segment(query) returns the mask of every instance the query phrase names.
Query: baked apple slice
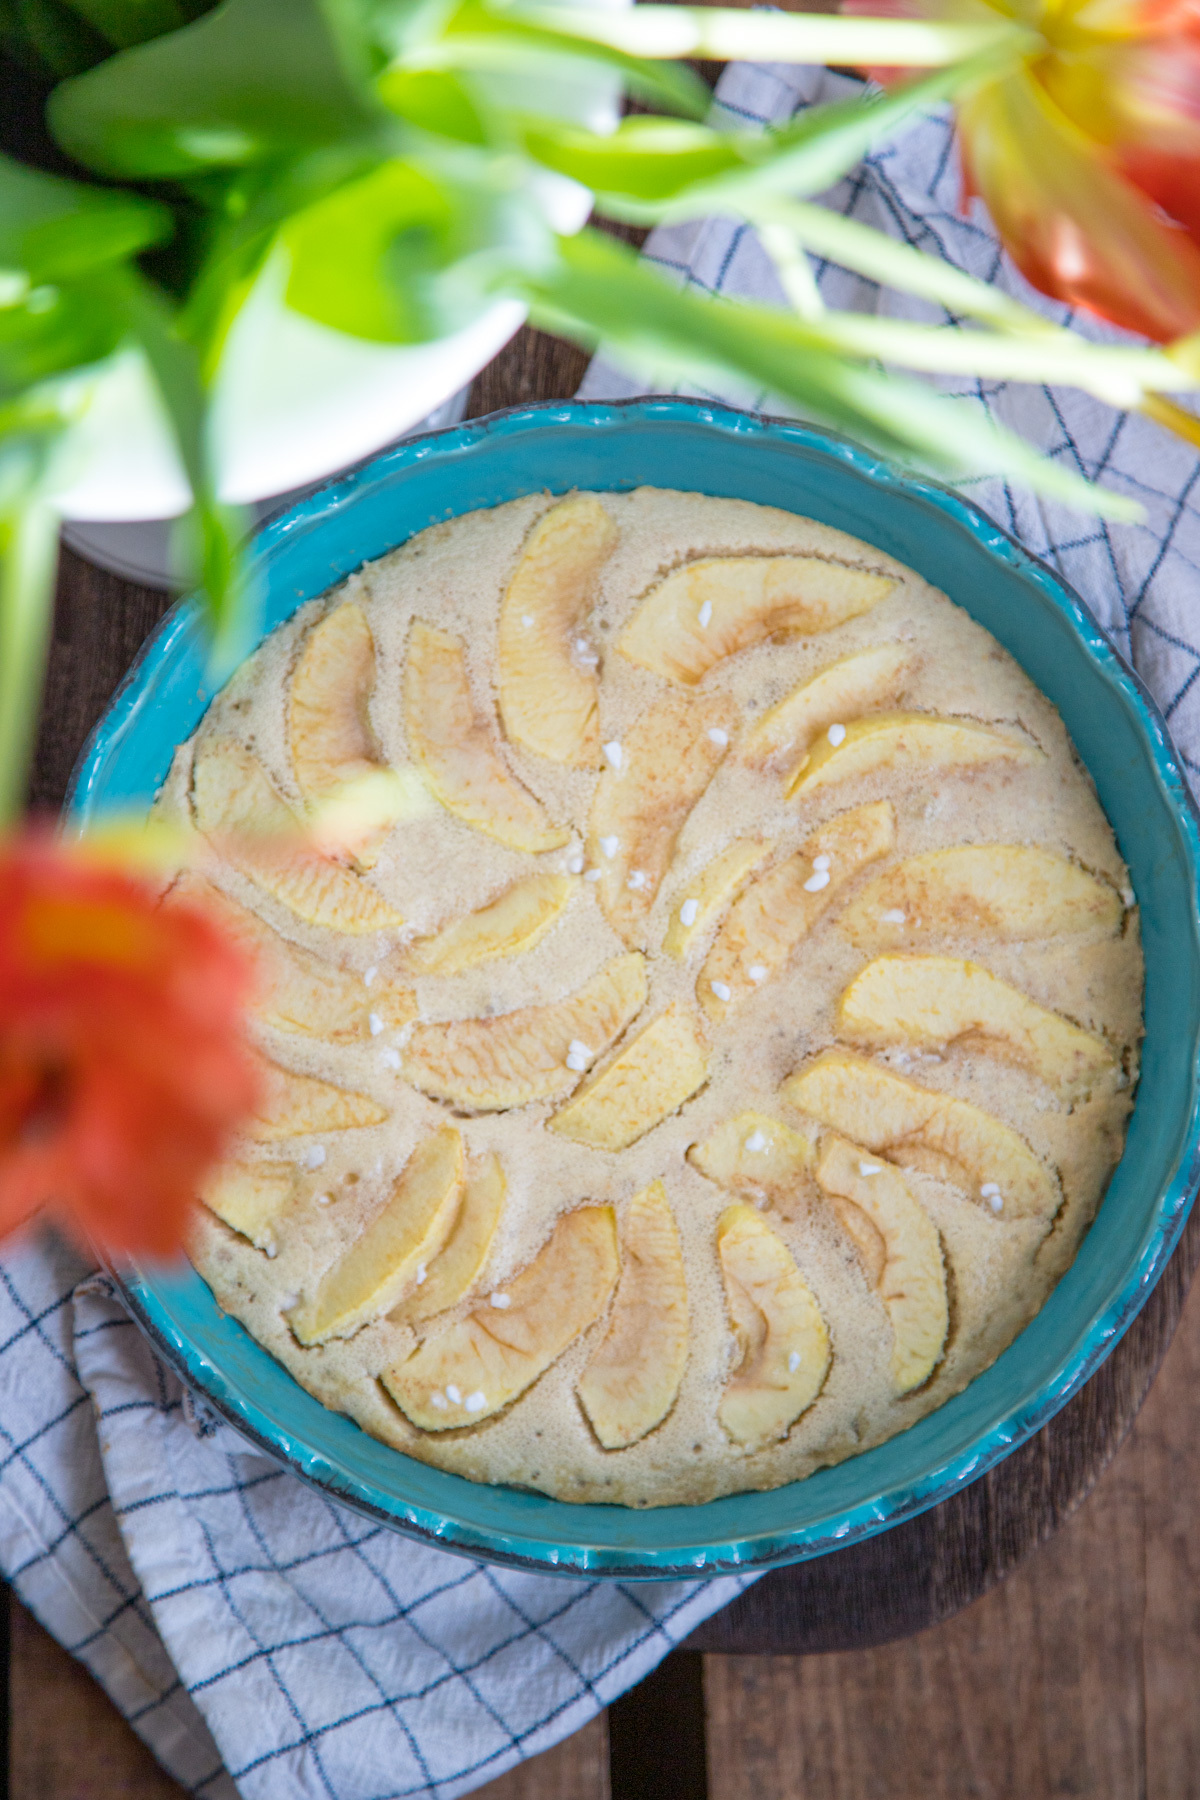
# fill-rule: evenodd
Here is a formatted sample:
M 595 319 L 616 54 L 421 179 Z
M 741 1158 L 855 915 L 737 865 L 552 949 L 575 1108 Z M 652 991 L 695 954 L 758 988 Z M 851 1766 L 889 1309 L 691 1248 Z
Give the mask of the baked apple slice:
M 490 1153 L 475 1166 L 467 1168 L 461 1200 L 448 1237 L 431 1264 L 417 1266 L 415 1288 L 388 1316 L 396 1323 L 416 1323 L 454 1306 L 468 1293 L 485 1265 L 500 1218 L 507 1186 L 502 1167 L 496 1154 Z
M 698 1018 L 688 1009 L 675 1002 L 628 1043 L 607 1066 L 582 1085 L 576 1094 L 547 1122 L 551 1130 L 574 1141 L 609 1151 L 622 1151 L 680 1108 L 706 1082 L 711 1055 Z
M 414 1353 L 382 1375 L 383 1384 L 407 1418 L 421 1430 L 437 1431 L 473 1425 L 497 1413 L 525 1392 L 603 1312 L 618 1276 L 618 1256 L 613 1208 L 589 1205 L 562 1216 L 545 1244 L 525 1269 L 506 1283 L 503 1292 L 479 1303 L 466 1317 L 434 1326 Z
M 945 956 L 880 956 L 866 966 L 844 992 L 838 1006 L 839 1036 L 868 1049 L 900 1044 L 933 1050 L 957 1041 L 973 1043 L 1029 1070 L 1064 1098 L 1077 1097 L 1118 1066 L 1114 1051 L 1104 1039 L 1030 1000 L 1025 994 L 978 964 Z
M 640 717 L 620 742 L 605 747 L 610 763 L 600 777 L 592 800 L 588 844 L 588 859 L 599 869 L 598 898 L 606 917 L 628 945 L 642 945 L 647 917 L 670 863 L 685 820 L 707 788 L 727 750 L 735 715 L 728 699 L 719 695 L 698 699 L 670 694 Z
M 414 1086 L 433 1097 L 476 1111 L 498 1111 L 563 1095 L 578 1083 L 580 1074 L 613 1043 L 644 1005 L 648 993 L 644 958 L 636 951 L 613 958 L 573 995 L 563 1000 L 489 1017 L 416 1025 L 403 1056 L 403 1074 Z
M 529 751 L 570 767 L 595 768 L 600 761 L 598 658 L 580 633 L 581 621 L 592 603 L 597 575 L 617 543 L 618 529 L 600 501 L 591 495 L 573 495 L 547 511 L 530 532 L 501 603 L 499 622 L 499 701 L 502 724 L 509 740 Z
M 881 770 L 943 769 L 978 766 L 1003 759 L 1027 766 L 1044 760 L 1044 752 L 1029 739 L 972 720 L 909 712 L 871 714 L 845 725 L 839 723 L 830 727 L 811 749 L 790 789 L 792 797 L 804 797 L 832 783 L 867 776 Z
M 256 1142 L 273 1142 L 295 1136 L 359 1128 L 381 1123 L 390 1115 L 370 1097 L 310 1076 L 290 1071 L 264 1058 L 258 1058 L 263 1077 L 263 1094 L 247 1132 Z
M 192 770 L 191 801 L 196 827 L 213 842 L 225 860 L 305 922 L 346 934 L 363 935 L 402 928 L 403 917 L 381 894 L 343 864 L 305 844 L 303 828 L 254 754 L 234 739 L 203 737 L 197 745 Z
M 982 1204 L 1006 1218 L 1038 1217 L 1049 1225 L 1062 1199 L 1056 1177 L 1015 1130 L 974 1104 L 923 1087 L 860 1056 L 832 1049 L 783 1083 L 782 1096 L 800 1112 L 904 1166 L 917 1167 L 958 1185 Z
M 676 568 L 644 597 L 618 640 L 618 649 L 629 661 L 671 680 L 691 687 L 721 660 L 777 636 L 823 632 L 873 608 L 895 588 L 893 577 L 807 555 L 750 556 L 702 559 Z
M 912 1391 L 927 1380 L 943 1354 L 949 1323 L 947 1284 L 940 1236 L 932 1220 L 912 1193 L 899 1168 L 834 1135 L 823 1142 L 816 1170 L 817 1183 L 829 1197 L 833 1210 L 861 1251 L 869 1282 L 878 1290 L 894 1333 L 890 1372 L 897 1396 Z
M 375 687 L 375 646 L 366 617 L 358 603 L 346 600 L 319 619 L 306 633 L 288 689 L 288 732 L 296 784 L 307 802 L 317 803 L 349 784 L 387 767 L 370 723 L 368 706 Z M 375 826 L 366 840 L 354 846 L 355 859 L 363 868 L 371 866 L 398 813 Z
M 733 1442 L 751 1452 L 782 1438 L 821 1393 L 831 1361 L 829 1334 L 816 1298 L 785 1243 L 754 1208 L 738 1202 L 724 1211 L 718 1224 L 717 1244 L 730 1316 L 741 1355 L 737 1369 L 724 1389 L 717 1419 Z
M 910 857 L 873 879 L 844 911 L 837 923 L 855 944 L 868 951 L 942 945 L 948 937 L 974 936 L 1002 941 L 1032 941 L 1095 931 L 1111 936 L 1119 930 L 1125 909 L 1115 888 L 1060 855 L 1035 846 L 982 844 L 956 846 Z
M 209 1174 L 198 1193 L 202 1203 L 227 1225 L 262 1251 L 275 1250 L 274 1226 L 295 1192 L 296 1170 L 288 1163 L 230 1161 L 220 1165 Z
M 720 1020 L 785 967 L 796 947 L 868 864 L 891 851 L 895 841 L 895 817 L 890 801 L 878 801 L 838 814 L 807 837 L 800 849 L 759 876 L 736 898 L 714 941 L 697 980 L 697 997 L 709 1019 Z
M 472 913 L 443 927 L 437 933 L 412 943 L 405 964 L 413 974 L 446 976 L 460 973 L 485 962 L 518 954 L 532 948 L 556 921 L 580 885 L 578 876 L 542 872 L 514 883 L 493 900 Z
M 570 832 L 551 823 L 541 804 L 506 766 L 490 726 L 476 709 L 470 687 L 461 639 L 418 620 L 411 627 L 403 683 L 406 732 L 413 758 L 438 801 L 457 818 L 514 849 L 534 853 L 560 847 L 569 841 Z
M 688 1354 L 688 1297 L 679 1235 L 662 1181 L 657 1179 L 633 1198 L 625 1212 L 621 1245 L 621 1272 L 607 1332 L 585 1368 L 577 1387 L 580 1403 L 601 1445 L 607 1450 L 621 1450 L 643 1438 L 666 1418 L 677 1398 Z
M 683 961 L 696 943 L 704 937 L 770 850 L 770 843 L 760 839 L 738 839 L 716 857 L 689 883 L 685 892 L 675 906 L 663 944 L 664 953 Z
M 755 1202 L 774 1205 L 786 1215 L 793 1210 L 812 1167 L 814 1152 L 811 1141 L 776 1118 L 754 1111 L 746 1111 L 718 1125 L 705 1141 L 690 1146 L 687 1158 L 708 1180 Z
M 753 767 L 778 766 L 788 791 L 804 763 L 813 740 L 832 725 L 854 719 L 900 697 L 916 660 L 913 650 L 905 644 L 891 642 L 874 645 L 851 653 L 818 671 L 769 709 L 743 737 L 738 748 L 739 760 Z
M 334 1337 L 347 1337 L 392 1309 L 417 1284 L 420 1271 L 433 1261 L 447 1239 L 460 1205 L 464 1176 L 464 1150 L 459 1132 L 445 1125 L 418 1144 L 395 1183 L 387 1203 L 320 1281 L 287 1315 L 296 1338 L 304 1345 L 320 1344 Z
M 170 891 L 165 903 L 191 902 L 214 917 L 254 964 L 257 978 L 250 1012 L 278 1031 L 315 1036 L 334 1043 L 365 1042 L 384 1028 L 400 1028 L 416 1016 L 415 996 L 409 989 L 387 982 L 366 991 L 361 977 L 335 967 L 282 937 L 253 913 L 229 898 L 203 877 L 185 871 Z

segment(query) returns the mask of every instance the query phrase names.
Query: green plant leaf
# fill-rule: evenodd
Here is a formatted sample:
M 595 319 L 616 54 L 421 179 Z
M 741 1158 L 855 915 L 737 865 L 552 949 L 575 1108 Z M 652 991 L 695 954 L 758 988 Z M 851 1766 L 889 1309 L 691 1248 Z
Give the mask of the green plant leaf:
M 115 48 L 124 48 L 141 43 L 177 29 L 189 22 L 189 14 L 174 0 L 68 0 L 72 10 Z
M 1069 384 L 1096 395 L 1119 409 L 1137 406 L 1147 391 L 1200 389 L 1200 378 L 1189 378 L 1157 348 L 1095 345 L 1068 331 L 1037 336 L 962 329 L 948 325 L 931 326 L 869 314 L 827 312 L 822 317 L 820 328 L 831 348 L 857 359 L 881 361 L 935 373 L 962 374 L 1025 382 Z
M 26 302 L 0 310 L 0 399 L 10 400 L 30 388 L 53 377 L 96 363 L 111 354 L 123 335 L 123 322 L 88 283 L 65 290 L 53 288 L 33 289 Z
M 1007 331 L 1044 336 L 1058 334 L 1063 330 L 995 287 L 973 278 L 941 257 L 926 254 L 882 232 L 823 206 L 773 199 L 753 203 L 750 216 L 756 221 L 771 221 L 791 231 L 799 243 L 817 254 L 882 284 L 940 304 L 949 311 L 980 320 Z
M 396 49 L 393 65 L 380 79 L 379 94 L 388 105 L 392 71 L 431 68 L 577 81 L 600 69 L 620 73 L 629 92 L 689 117 L 702 118 L 711 103 L 711 91 L 701 78 L 682 64 L 661 63 L 628 53 L 619 47 L 557 28 L 559 19 L 572 20 L 573 9 L 545 8 L 539 19 L 523 19 L 511 11 L 487 7 L 482 0 L 462 0 L 455 8 L 425 7 L 399 13 L 394 34 Z
M 1005 49 L 1015 56 L 1042 46 L 1041 35 L 1018 22 L 1000 17 L 972 21 L 895 18 L 843 17 L 839 15 L 649 4 L 613 8 L 598 6 L 563 7 L 491 0 L 495 14 L 548 28 L 645 58 L 699 58 L 815 64 L 928 68 L 961 61 L 985 51 Z
M 206 188 L 201 198 L 209 236 L 181 311 L 178 329 L 200 351 L 206 381 L 214 375 L 225 336 L 285 221 L 379 166 L 378 151 L 353 139 L 345 144 L 319 148 L 285 162 L 209 174 L 190 185 Z
M 868 92 L 846 100 L 807 108 L 785 126 L 752 137 L 746 146 L 745 166 L 696 184 L 672 206 L 664 207 L 664 217 L 695 216 L 696 210 L 742 209 L 763 195 L 806 196 L 826 191 L 858 165 L 868 152 L 913 119 L 921 109 L 943 102 L 960 89 L 995 71 L 999 57 L 993 48 L 961 63 L 936 69 L 887 92 Z
M 60 0 L 0 0 L 0 43 L 6 46 L 19 62 L 35 68 L 40 64 L 56 78 L 72 76 L 92 67 L 110 52 L 110 44 Z
M 491 134 L 477 96 L 472 93 L 470 81 L 449 70 L 432 68 L 418 69 L 393 68 L 381 78 L 381 94 L 390 110 L 408 123 L 423 131 L 459 142 L 482 146 L 488 144 Z
M 370 92 L 367 46 L 354 36 L 349 13 L 328 0 L 223 0 L 216 10 L 177 31 L 122 52 L 54 90 L 46 113 L 57 142 L 75 159 L 112 177 L 179 177 L 216 167 L 237 167 L 372 133 L 380 122 Z
M 748 134 L 723 134 L 694 123 L 651 116 L 626 117 L 611 135 L 600 134 L 542 119 L 527 122 L 523 135 L 526 149 L 542 165 L 581 182 L 604 200 L 620 199 L 656 203 L 673 198 L 696 183 L 709 181 L 731 169 L 744 167 L 748 160 Z
M 7 400 L 52 377 L 96 362 L 112 353 L 124 330 L 122 317 L 95 288 L 97 271 L 116 265 L 170 228 L 170 214 L 154 204 L 69 182 L 0 157 L 0 397 Z
M 378 342 L 409 343 L 425 340 L 438 330 L 432 307 L 432 280 L 455 256 L 455 240 L 462 236 L 456 196 L 411 162 L 392 161 L 322 199 L 289 220 L 280 236 L 292 259 L 286 297 L 292 309 L 355 336 Z
M 180 334 L 177 319 L 163 296 L 134 271 L 118 270 L 104 276 L 113 305 L 123 312 L 130 334 L 143 349 L 168 413 L 194 501 L 176 532 L 182 574 L 198 582 L 210 632 L 210 653 L 213 669 L 227 675 L 251 647 L 262 594 L 246 569 L 240 548 L 250 525 L 245 510 L 222 503 L 216 493 L 210 461 L 207 427 L 207 400 L 198 350 Z
M 491 301 L 496 282 L 515 265 L 527 267 L 547 260 L 551 239 L 534 208 L 519 195 L 484 179 L 458 181 L 429 164 L 394 159 L 290 219 L 279 236 L 292 261 L 286 295 L 290 307 L 329 326 L 375 342 L 414 343 L 436 338 L 469 322 Z
M 728 133 L 651 118 L 627 119 L 611 137 L 541 120 L 526 125 L 525 146 L 538 161 L 591 187 L 603 211 L 644 224 L 722 210 L 746 210 L 781 192 L 791 195 L 823 192 L 853 168 L 869 150 L 924 107 L 943 100 L 959 86 L 991 68 L 995 60 L 990 54 L 960 67 L 940 69 L 887 94 L 872 93 L 807 109 L 785 126 L 760 133 Z
M 808 417 L 852 435 L 905 462 L 957 478 L 980 474 L 1010 474 L 1038 490 L 1089 511 L 1124 520 L 1141 516 L 1137 505 L 1091 484 L 1038 454 L 965 403 L 941 396 L 920 382 L 885 374 L 841 355 L 821 321 L 801 321 L 779 310 L 677 289 L 623 246 L 592 230 L 559 242 L 559 261 L 551 274 L 524 284 L 535 322 L 592 346 L 600 343 L 656 382 L 686 381 L 708 387 L 760 388 Z
M 95 268 L 125 259 L 170 235 L 174 224 L 166 207 L 141 198 L 66 180 L 0 156 L 0 269 L 23 274 L 30 285 L 68 280 Z
M 12 415 L 0 419 L 0 831 L 14 822 L 24 805 L 43 685 L 51 619 L 58 544 L 59 518 L 43 497 L 42 484 L 55 430 L 28 429 L 28 421 L 15 421 Z
M 254 525 L 251 511 L 217 502 L 208 486 L 201 489 L 190 511 L 177 522 L 172 537 L 172 559 L 185 585 L 195 584 L 208 628 L 209 674 L 218 681 L 224 681 L 252 650 L 258 637 L 263 604 L 262 580 L 246 558 L 245 548 Z

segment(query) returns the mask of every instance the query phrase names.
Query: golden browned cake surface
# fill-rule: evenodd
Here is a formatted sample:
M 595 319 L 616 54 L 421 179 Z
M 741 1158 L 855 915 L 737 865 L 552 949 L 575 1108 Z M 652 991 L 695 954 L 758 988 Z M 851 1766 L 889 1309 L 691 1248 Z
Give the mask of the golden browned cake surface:
M 250 1131 L 206 1187 L 193 1258 L 218 1299 L 311 1393 L 398 1450 L 477 1480 L 525 1485 L 570 1500 L 658 1505 L 783 1484 L 904 1430 L 983 1371 L 1036 1313 L 1074 1256 L 1122 1150 L 1141 1037 L 1142 966 L 1136 905 L 1114 837 L 1054 707 L 966 611 L 866 543 L 777 509 L 667 490 L 528 498 L 432 527 L 298 612 L 238 671 L 177 757 L 158 805 L 193 822 L 212 852 L 175 890 L 216 898 L 260 964 L 253 1028 L 264 1059 L 264 1098 Z M 297 844 L 297 821 L 329 821 L 347 784 L 386 797 L 349 852 Z

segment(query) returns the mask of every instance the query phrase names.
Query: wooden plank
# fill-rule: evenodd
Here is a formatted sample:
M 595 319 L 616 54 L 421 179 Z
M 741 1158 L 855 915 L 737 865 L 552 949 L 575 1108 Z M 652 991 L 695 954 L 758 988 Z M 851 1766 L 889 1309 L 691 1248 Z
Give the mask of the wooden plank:
M 577 388 L 590 359 L 587 353 L 559 339 L 525 327 L 476 378 L 473 383 L 466 416 L 473 419 L 507 407 L 527 405 L 570 394 Z
M 614 1800 L 705 1800 L 707 1790 L 705 1707 L 703 1657 L 693 1652 L 677 1651 L 669 1655 L 639 1685 L 619 1697 L 608 1710 L 609 1779 Z
M 711 1800 L 959 1800 L 1008 1800 L 1080 1795 L 1090 1800 L 1194 1800 L 1200 1788 L 1200 1447 L 1194 1425 L 1195 1396 L 1200 1378 L 1200 1291 L 1193 1298 L 1142 1416 L 1086 1504 L 1004 1583 L 938 1628 L 881 1647 L 806 1657 L 709 1655 L 705 1661 Z
M 16 1600 L 11 1601 L 10 1724 L 9 1800 L 184 1800 L 185 1790 L 167 1776 L 149 1751 L 80 1663 L 58 1644 Z
M 1191 1298 L 1175 1340 L 1135 1428 L 1133 1441 L 1139 1452 L 1143 1500 L 1142 1549 L 1145 1562 L 1146 1609 L 1142 1641 L 1145 1716 L 1146 1792 L 1154 1800 L 1195 1800 L 1200 1793 L 1200 1439 L 1196 1426 L 1197 1395 L 1200 1390 L 1200 1289 Z
M 472 1800 L 609 1800 L 607 1739 L 605 1717 L 601 1714 L 573 1736 L 539 1756 L 517 1766 L 498 1779 L 474 1791 Z
M 711 1800 L 913 1800 L 962 1800 L 962 1795 L 1033 1800 L 1074 1793 L 1092 1800 L 1123 1800 L 1145 1792 L 1141 1716 L 1141 1499 L 1135 1472 L 1122 1462 L 1071 1525 L 998 1588 L 942 1627 L 892 1645 L 806 1658 L 710 1657 L 706 1659 Z
M 99 569 L 64 548 L 60 560 L 55 613 L 30 802 L 35 808 L 58 809 L 71 773 L 88 735 L 172 597 L 159 591 L 136 586 Z

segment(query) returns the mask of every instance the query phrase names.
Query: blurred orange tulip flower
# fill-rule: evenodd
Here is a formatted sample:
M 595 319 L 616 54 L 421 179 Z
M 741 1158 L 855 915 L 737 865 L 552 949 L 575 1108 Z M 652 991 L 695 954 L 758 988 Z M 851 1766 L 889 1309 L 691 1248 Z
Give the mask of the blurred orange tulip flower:
M 206 915 L 184 904 L 161 907 L 156 886 L 100 863 L 49 836 L 28 832 L 0 843 L 0 1232 L 12 1231 L 42 1206 L 77 1237 L 112 1252 L 169 1255 L 181 1249 L 198 1182 L 257 1099 L 258 1080 L 245 1038 L 244 1009 L 254 971 Z
M 965 194 L 983 198 L 1006 250 L 1027 279 L 1042 292 L 1162 343 L 1200 331 L 1200 0 L 1030 0 L 992 7 L 978 0 L 844 0 L 842 11 L 859 16 L 983 18 L 994 12 L 1028 27 L 1032 36 L 1019 58 L 965 90 L 957 100 Z M 876 71 L 887 79 L 899 71 Z

